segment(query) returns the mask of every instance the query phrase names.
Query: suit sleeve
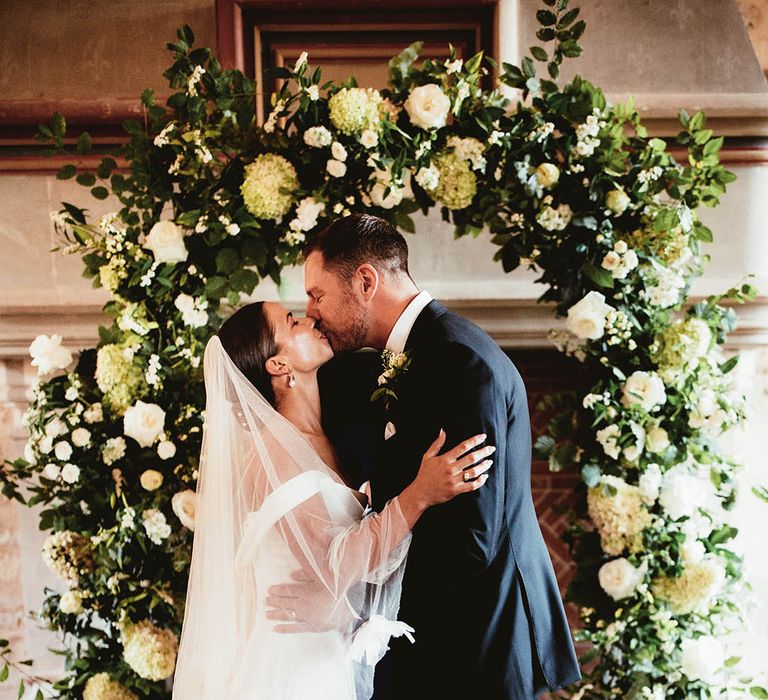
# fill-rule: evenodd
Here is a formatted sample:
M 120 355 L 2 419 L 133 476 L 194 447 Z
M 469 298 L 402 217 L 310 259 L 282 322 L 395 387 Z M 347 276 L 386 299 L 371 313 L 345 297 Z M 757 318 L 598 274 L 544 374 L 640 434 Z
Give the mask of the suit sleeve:
M 443 571 L 437 573 L 454 579 L 467 578 L 480 573 L 489 566 L 496 554 L 505 524 L 505 492 L 507 477 L 508 395 L 510 390 L 490 367 L 469 348 L 454 344 L 449 346 L 439 362 L 440 370 L 433 383 L 433 424 L 446 430 L 445 449 L 450 449 L 460 442 L 479 433 L 487 434 L 486 445 L 494 445 L 497 451 L 490 457 L 493 461 L 486 484 L 476 491 L 460 495 L 451 501 L 431 509 L 424 524 L 437 544 L 439 555 L 434 560 Z

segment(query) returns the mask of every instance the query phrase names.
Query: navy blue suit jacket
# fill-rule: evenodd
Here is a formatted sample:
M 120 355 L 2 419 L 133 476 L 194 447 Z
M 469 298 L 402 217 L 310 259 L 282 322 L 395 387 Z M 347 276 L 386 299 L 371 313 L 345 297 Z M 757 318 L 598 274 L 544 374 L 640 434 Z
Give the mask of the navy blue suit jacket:
M 369 474 L 376 510 L 403 490 L 416 476 L 425 450 L 443 427 L 447 432 L 446 448 L 478 433 L 487 433 L 487 443 L 497 446 L 487 484 L 478 490 L 429 509 L 415 526 L 403 583 L 400 618 L 415 627 L 416 644 L 393 638 L 390 650 L 377 668 L 375 700 L 422 700 L 427 697 L 520 700 L 576 682 L 581 676 L 559 590 L 533 505 L 530 480 L 531 432 L 525 387 L 515 365 L 485 332 L 433 300 L 420 314 L 405 345 L 412 358 L 410 369 L 397 380 L 398 399 L 386 413 L 368 402 L 380 367 L 371 368 L 372 354 L 354 360 L 355 370 L 344 372 L 350 388 L 345 407 L 330 408 L 329 429 L 343 465 L 357 481 Z M 396 435 L 384 441 L 384 426 L 388 420 L 396 426 Z M 359 380 L 366 373 L 371 383 Z

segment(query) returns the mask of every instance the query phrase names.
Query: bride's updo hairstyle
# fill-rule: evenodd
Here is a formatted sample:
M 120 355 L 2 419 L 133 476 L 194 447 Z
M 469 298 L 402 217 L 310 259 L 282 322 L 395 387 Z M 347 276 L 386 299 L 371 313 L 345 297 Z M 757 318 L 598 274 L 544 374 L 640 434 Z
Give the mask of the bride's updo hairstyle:
M 240 308 L 225 321 L 217 332 L 223 347 L 235 365 L 264 397 L 268 401 L 274 406 L 275 396 L 272 384 L 272 377 L 266 370 L 266 361 L 278 353 L 278 348 L 275 342 L 274 331 L 266 315 L 263 302 L 255 302 Z

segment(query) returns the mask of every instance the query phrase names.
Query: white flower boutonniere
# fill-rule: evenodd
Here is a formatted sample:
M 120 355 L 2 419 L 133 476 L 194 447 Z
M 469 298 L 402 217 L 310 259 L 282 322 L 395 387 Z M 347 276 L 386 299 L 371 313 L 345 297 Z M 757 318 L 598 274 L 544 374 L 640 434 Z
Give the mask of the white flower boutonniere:
M 385 409 L 389 408 L 392 402 L 397 400 L 397 395 L 395 389 L 397 383 L 399 379 L 408 369 L 412 360 L 409 351 L 401 353 L 395 353 L 389 350 L 382 351 L 382 362 L 383 370 L 377 379 L 378 387 L 371 395 L 371 403 L 380 400 L 384 400 Z

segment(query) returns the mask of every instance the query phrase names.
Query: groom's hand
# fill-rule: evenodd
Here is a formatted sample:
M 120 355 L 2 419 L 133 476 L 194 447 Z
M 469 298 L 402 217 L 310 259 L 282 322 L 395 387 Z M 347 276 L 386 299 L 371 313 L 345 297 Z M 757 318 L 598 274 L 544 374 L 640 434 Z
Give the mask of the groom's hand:
M 292 583 L 271 586 L 268 590 L 266 619 L 284 623 L 275 625 L 274 630 L 281 633 L 321 632 L 347 629 L 355 619 L 344 601 L 338 599 L 313 575 L 301 570 L 291 574 Z

